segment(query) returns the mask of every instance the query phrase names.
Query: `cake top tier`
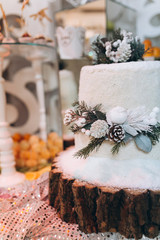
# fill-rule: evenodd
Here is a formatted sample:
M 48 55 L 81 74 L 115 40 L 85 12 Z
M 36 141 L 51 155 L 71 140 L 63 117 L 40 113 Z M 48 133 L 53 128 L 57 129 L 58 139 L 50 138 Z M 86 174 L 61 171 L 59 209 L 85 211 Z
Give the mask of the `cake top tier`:
M 79 96 L 79 101 L 85 101 L 88 105 L 93 107 L 98 104 L 102 104 L 105 111 L 116 106 L 120 106 L 128 109 L 133 108 L 144 105 L 147 105 L 148 110 L 152 110 L 156 106 L 160 107 L 160 91 L 159 93 L 160 85 L 160 61 L 141 61 L 139 62 L 118 63 L 110 64 L 103 64 L 92 66 L 87 66 L 83 67 L 81 73 L 80 77 Z

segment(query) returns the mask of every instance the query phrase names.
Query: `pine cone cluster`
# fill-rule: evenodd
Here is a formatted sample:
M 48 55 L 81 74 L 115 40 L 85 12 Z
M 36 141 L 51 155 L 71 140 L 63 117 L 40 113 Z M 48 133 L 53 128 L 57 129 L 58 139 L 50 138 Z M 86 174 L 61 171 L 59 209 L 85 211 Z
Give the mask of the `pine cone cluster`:
M 117 142 L 121 142 L 124 138 L 125 136 L 125 132 L 123 128 L 121 127 L 123 126 L 118 125 L 114 125 L 109 129 L 109 133 L 108 135 L 109 139 L 113 141 L 119 143 Z

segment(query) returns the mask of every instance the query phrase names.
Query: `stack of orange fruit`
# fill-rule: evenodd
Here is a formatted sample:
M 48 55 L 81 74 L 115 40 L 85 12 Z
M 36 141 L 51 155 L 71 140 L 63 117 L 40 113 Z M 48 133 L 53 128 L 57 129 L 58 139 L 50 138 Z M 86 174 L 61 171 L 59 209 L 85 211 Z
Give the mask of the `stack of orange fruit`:
M 23 168 L 24 169 L 37 168 L 35 167 L 39 165 L 43 166 L 47 165 L 48 161 L 48 160 L 54 158 L 61 150 L 62 152 L 62 148 L 63 142 L 62 144 L 62 139 L 57 133 L 53 132 L 48 134 L 47 140 L 46 142 L 41 139 L 37 136 L 35 135 L 25 134 L 23 135 L 19 133 L 15 133 L 13 136 L 13 151 L 15 158 L 16 163 L 16 167 L 19 169 Z

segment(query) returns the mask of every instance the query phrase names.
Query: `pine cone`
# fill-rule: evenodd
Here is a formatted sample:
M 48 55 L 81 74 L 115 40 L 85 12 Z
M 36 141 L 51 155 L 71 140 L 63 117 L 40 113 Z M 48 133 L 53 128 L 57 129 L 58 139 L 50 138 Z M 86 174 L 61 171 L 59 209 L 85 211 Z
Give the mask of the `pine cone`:
M 122 126 L 118 125 L 116 125 L 112 126 L 109 130 L 109 134 L 108 135 L 109 139 L 115 142 L 120 142 L 124 139 L 125 135 L 124 128 L 123 130 Z

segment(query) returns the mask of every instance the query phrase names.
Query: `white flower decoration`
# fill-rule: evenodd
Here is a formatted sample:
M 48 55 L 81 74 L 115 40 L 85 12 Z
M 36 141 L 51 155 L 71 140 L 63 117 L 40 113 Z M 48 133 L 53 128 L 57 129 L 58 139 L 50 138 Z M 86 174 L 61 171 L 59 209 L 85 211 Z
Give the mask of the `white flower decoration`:
M 79 118 L 75 123 L 78 125 L 76 126 L 83 127 L 85 125 L 86 121 L 86 119 L 84 118 Z
M 114 108 L 110 110 L 106 116 L 107 120 L 110 125 L 115 124 L 121 124 L 125 123 L 125 122 L 127 119 L 127 110 L 125 108 L 117 106 L 117 107 Z
M 126 121 L 129 126 L 133 128 L 137 131 L 139 132 L 146 131 L 151 131 L 151 126 L 152 126 L 156 125 L 158 121 L 157 119 L 157 115 L 159 111 L 159 108 L 155 107 L 149 115 L 148 112 L 144 106 L 141 106 L 134 109 L 131 109 L 127 111 L 128 113 L 127 121 Z
M 96 121 L 92 124 L 92 125 L 90 129 L 90 135 L 96 138 L 100 138 L 105 136 L 108 132 L 109 127 L 108 126 L 107 122 L 104 120 L 98 120 Z

